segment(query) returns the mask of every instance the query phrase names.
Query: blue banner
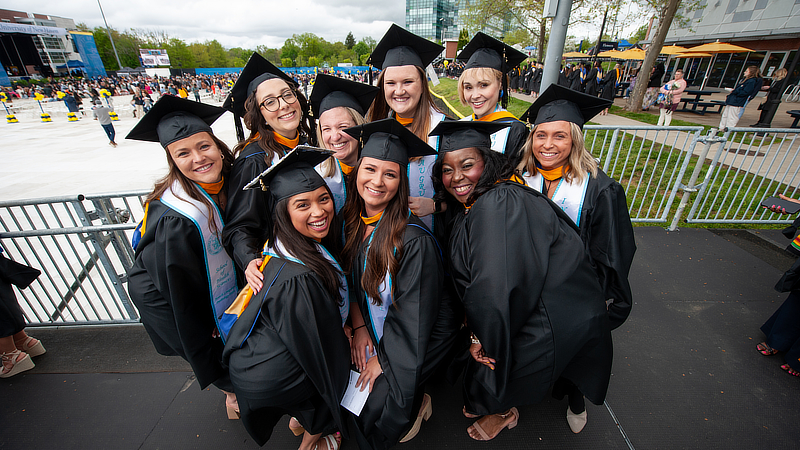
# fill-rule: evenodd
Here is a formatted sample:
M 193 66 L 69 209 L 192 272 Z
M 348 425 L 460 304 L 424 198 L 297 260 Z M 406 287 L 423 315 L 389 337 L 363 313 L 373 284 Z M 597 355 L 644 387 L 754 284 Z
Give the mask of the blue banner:
M 0 86 L 5 86 L 9 87 L 11 86 L 11 82 L 4 67 L 0 61 Z
M 220 75 L 237 73 L 237 74 L 241 72 L 242 68 L 195 68 L 195 75 Z
M 86 32 L 81 32 L 69 31 L 72 38 L 75 43 L 82 60 L 85 65 L 84 69 L 88 77 L 102 76 L 106 78 L 107 74 L 97 49 L 92 33 Z

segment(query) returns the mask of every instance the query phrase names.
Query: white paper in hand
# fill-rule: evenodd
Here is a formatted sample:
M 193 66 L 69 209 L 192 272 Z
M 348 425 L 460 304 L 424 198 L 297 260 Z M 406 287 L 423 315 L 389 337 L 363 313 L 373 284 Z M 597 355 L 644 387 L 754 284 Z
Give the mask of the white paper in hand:
M 357 416 L 359 416 L 366 402 L 369 395 L 369 384 L 365 387 L 363 392 L 356 385 L 358 379 L 360 375 L 359 373 L 351 370 L 347 389 L 341 402 L 341 406 L 343 407 Z

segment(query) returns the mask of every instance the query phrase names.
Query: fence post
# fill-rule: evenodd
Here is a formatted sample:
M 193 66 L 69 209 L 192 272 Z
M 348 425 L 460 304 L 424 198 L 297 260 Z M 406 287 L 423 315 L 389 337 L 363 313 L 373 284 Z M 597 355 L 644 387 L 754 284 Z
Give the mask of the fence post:
M 721 142 L 724 144 L 726 138 L 716 136 L 717 129 L 712 128 L 707 136 L 699 138 L 697 142 L 701 142 L 705 144 L 699 156 L 691 176 L 688 186 L 681 185 L 682 192 L 682 197 L 672 222 L 666 231 L 675 231 L 682 215 L 691 197 L 692 193 L 697 192 L 697 180 L 702 169 L 707 155 L 712 145 Z M 689 151 L 691 156 L 694 150 L 693 146 Z M 680 183 L 680 179 L 675 181 Z

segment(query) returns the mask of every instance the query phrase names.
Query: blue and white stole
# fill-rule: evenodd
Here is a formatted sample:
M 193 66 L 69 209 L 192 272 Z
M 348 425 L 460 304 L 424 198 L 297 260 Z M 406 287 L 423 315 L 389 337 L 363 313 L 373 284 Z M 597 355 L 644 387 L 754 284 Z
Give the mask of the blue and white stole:
M 315 242 L 316 248 L 325 258 L 325 259 L 339 271 L 340 293 L 340 298 L 336 299 L 339 306 L 341 320 L 343 326 L 349 315 L 349 295 L 348 286 L 343 272 L 339 264 L 325 247 L 319 243 Z M 267 242 L 263 248 L 262 255 L 266 257 L 282 258 L 304 266 L 303 262 L 290 253 L 279 239 L 275 238 L 273 243 Z M 285 300 L 290 301 L 290 299 Z
M 326 177 L 324 174 L 325 171 L 323 166 L 324 162 L 316 166 L 315 169 L 324 180 L 331 192 L 333 196 L 335 211 L 338 215 L 344 205 L 346 197 L 346 184 L 344 175 L 339 162 L 337 159 L 332 157 L 331 163 L 335 166 L 334 171 L 334 175 L 330 177 Z
M 507 127 L 496 132 L 491 135 L 491 149 L 501 154 L 505 154 L 507 142 L 510 133 L 511 127 Z M 463 121 L 472 121 L 475 114 L 471 114 L 459 120 Z M 494 109 L 493 113 L 504 111 L 507 111 L 498 104 Z
M 582 183 L 578 184 L 565 182 L 564 178 L 559 179 L 559 183 L 551 200 L 558 206 L 572 219 L 576 226 L 580 226 L 581 213 L 584 202 L 590 176 L 588 173 Z M 536 175 L 531 176 L 526 173 L 523 177 L 527 185 L 539 192 L 546 194 L 545 189 L 544 179 L 541 173 L 537 171 Z
M 433 198 L 435 193 L 431 176 L 433 166 L 438 155 L 429 155 L 421 158 L 417 161 L 409 162 L 407 169 L 407 173 L 409 180 L 409 197 L 418 197 Z M 431 110 L 430 123 L 430 128 L 433 129 L 437 124 L 445 119 L 444 114 Z M 433 230 L 433 213 L 419 218 L 431 230 Z M 439 143 L 439 136 L 428 136 L 428 143 L 434 150 L 438 149 Z
M 372 328 L 378 342 L 373 343 L 377 345 L 382 338 L 384 325 L 389 308 L 392 304 L 393 299 L 392 284 L 391 276 L 387 268 L 384 279 L 379 287 L 380 305 L 374 304 L 371 298 L 367 297 L 368 311 Z M 367 258 L 375 232 L 382 221 L 382 216 L 375 225 L 369 237 L 365 252 L 365 257 L 363 273 L 366 273 L 366 268 Z M 371 355 L 368 352 L 367 356 L 368 360 Z
M 176 180 L 170 188 L 165 191 L 160 200 L 166 206 L 192 221 L 197 228 L 201 236 L 208 288 L 214 314 L 215 323 L 220 330 L 219 322 L 225 311 L 235 299 L 238 293 L 234 264 L 224 249 L 217 235 L 224 227 L 220 212 L 216 205 L 206 192 L 198 186 L 199 191 L 204 195 L 212 206 L 211 211 L 211 217 L 208 216 L 208 208 L 203 203 L 192 198 L 184 191 L 180 183 Z M 218 233 L 213 233 L 210 228 L 210 223 L 212 219 Z M 228 335 L 222 335 L 223 343 Z

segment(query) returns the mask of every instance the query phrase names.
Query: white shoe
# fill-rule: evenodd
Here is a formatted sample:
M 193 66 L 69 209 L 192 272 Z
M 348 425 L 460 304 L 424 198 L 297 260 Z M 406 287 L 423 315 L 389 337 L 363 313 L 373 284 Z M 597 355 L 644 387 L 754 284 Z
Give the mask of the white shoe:
M 578 414 L 573 413 L 569 407 L 568 408 L 566 416 L 568 424 L 573 433 L 580 433 L 585 426 L 587 422 L 587 412 L 585 409 L 582 413 Z

